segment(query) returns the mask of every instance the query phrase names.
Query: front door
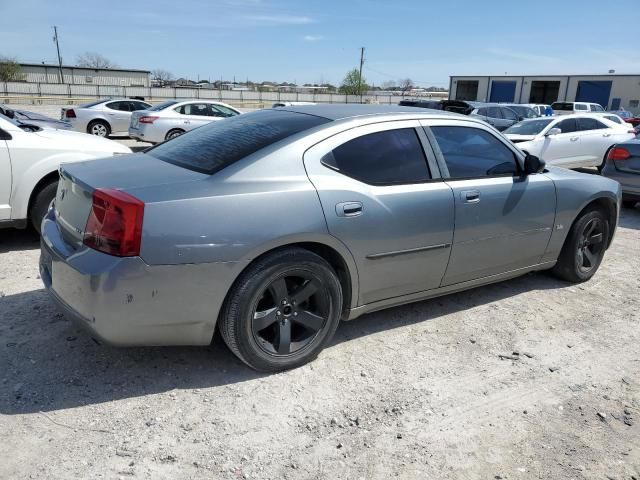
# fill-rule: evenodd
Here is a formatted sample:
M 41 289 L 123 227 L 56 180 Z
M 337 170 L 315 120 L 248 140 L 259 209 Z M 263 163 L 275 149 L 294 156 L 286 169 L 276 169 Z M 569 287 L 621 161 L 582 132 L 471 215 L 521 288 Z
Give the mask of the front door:
M 442 181 L 433 152 L 423 148 L 426 137 L 417 120 L 379 123 L 350 129 L 326 139 L 308 150 L 304 156 L 305 168 L 318 193 L 330 233 L 346 245 L 356 261 L 360 287 L 358 305 L 435 288 L 440 285 L 449 259 L 450 247 L 453 237 L 454 209 L 453 195 L 450 187 Z
M 455 230 L 450 262 L 441 285 L 445 286 L 511 271 L 537 264 L 543 255 L 551 234 L 555 215 L 556 197 L 554 183 L 545 174 L 522 175 L 520 161 L 514 149 L 487 128 L 470 122 L 467 126 L 455 126 L 443 121 L 428 121 L 429 132 L 449 185 L 453 190 L 455 201 Z
M 9 202 L 10 202 L 12 183 L 12 178 L 11 163 L 7 141 L 3 140 L 0 140 L 0 220 L 7 220 L 11 218 L 11 210 Z M 2 131 L 0 129 L 0 135 L 2 135 Z
M 119 132 L 128 131 L 131 114 L 131 107 L 129 101 L 115 101 L 106 104 L 107 109 L 106 111 L 108 120 L 111 126 L 112 132 Z
M 561 129 L 560 134 L 545 136 L 538 156 L 550 164 L 568 167 L 581 165 L 588 160 L 589 153 L 587 148 L 587 144 L 582 140 L 583 133 L 578 128 L 575 117 L 560 121 L 551 127 Z

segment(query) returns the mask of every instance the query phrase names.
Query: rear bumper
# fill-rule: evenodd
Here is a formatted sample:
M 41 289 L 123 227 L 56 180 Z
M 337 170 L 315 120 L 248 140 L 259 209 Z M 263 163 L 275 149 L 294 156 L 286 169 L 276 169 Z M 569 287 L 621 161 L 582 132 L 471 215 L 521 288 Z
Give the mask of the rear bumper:
M 623 197 L 640 197 L 640 173 L 625 172 L 617 169 L 611 162 L 607 162 L 602 171 L 602 175 L 606 177 L 614 180 L 620 183 L 622 190 Z
M 225 263 L 194 265 L 148 265 L 139 257 L 118 258 L 88 248 L 72 249 L 63 239 L 50 211 L 43 223 L 41 242 L 40 275 L 53 301 L 68 318 L 87 331 L 93 337 L 105 343 L 117 346 L 187 345 L 207 345 L 211 342 L 218 314 L 228 287 L 231 266 Z
M 158 143 L 164 141 L 164 137 L 158 134 L 157 129 L 152 128 L 152 125 L 143 124 L 139 124 L 135 127 L 130 126 L 128 130 L 129 137 L 141 141 L 149 142 L 154 143 Z

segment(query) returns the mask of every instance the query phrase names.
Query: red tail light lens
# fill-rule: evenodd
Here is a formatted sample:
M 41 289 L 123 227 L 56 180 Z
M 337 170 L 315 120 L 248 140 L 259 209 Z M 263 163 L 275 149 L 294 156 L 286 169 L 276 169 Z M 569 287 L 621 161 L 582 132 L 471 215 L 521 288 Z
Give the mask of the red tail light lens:
M 155 116 L 142 116 L 144 117 L 140 117 L 138 120 L 139 123 L 147 124 L 151 124 L 159 117 Z
M 144 211 L 144 202 L 123 191 L 112 189 L 96 189 L 93 194 L 91 211 L 86 224 L 83 242 L 86 246 L 105 253 L 121 257 L 138 256 L 140 252 Z
M 65 117 L 68 118 L 76 118 L 76 115 L 74 110 L 72 109 L 69 109 L 65 110 Z
M 628 159 L 631 156 L 629 152 L 624 148 L 620 147 L 616 147 L 612 149 L 611 149 L 608 154 L 607 159 L 613 161 L 620 161 Z

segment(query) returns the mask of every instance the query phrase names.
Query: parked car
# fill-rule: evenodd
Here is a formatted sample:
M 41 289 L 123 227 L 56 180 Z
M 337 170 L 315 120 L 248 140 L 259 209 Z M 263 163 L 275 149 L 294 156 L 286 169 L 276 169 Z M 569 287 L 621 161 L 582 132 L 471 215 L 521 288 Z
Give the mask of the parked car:
M 316 105 L 316 103 L 312 102 L 305 102 L 287 101 L 283 101 L 281 102 L 277 102 L 272 104 L 272 108 L 286 107 L 291 106 L 312 105 Z
M 612 111 L 611 113 L 615 114 L 622 118 L 625 122 L 629 123 L 633 126 L 635 127 L 640 126 L 640 116 L 635 115 L 632 113 L 628 111 L 622 110 L 618 110 L 616 111 Z
M 398 105 L 403 106 L 408 106 L 433 109 L 446 111 L 468 115 L 476 108 L 484 104 L 481 102 L 454 100 L 438 100 L 416 99 L 415 100 L 409 99 L 405 99 L 400 101 Z
M 61 120 L 66 120 L 70 122 L 74 130 L 102 137 L 107 137 L 112 134 L 127 134 L 132 112 L 151 108 L 150 104 L 139 100 L 122 98 L 123 99 L 104 99 L 78 106 L 66 107 L 61 109 Z
M 521 120 L 521 116 L 509 106 L 498 104 L 484 104 L 478 108 L 475 108 L 470 114 L 470 116 L 480 119 L 491 125 L 498 130 L 502 131 L 513 125 Z
M 128 133 L 131 138 L 152 143 L 157 143 L 174 138 L 205 124 L 240 114 L 240 112 L 229 105 L 217 101 L 201 100 L 195 100 L 183 101 L 171 100 L 155 106 L 149 109 L 134 112 L 131 116 Z
M 625 141 L 635 137 L 630 128 L 620 126 L 603 117 L 590 114 L 575 114 L 570 116 L 554 117 L 546 117 L 522 121 L 504 131 L 505 136 L 515 143 L 519 148 L 544 159 L 547 164 L 556 165 L 568 168 L 589 167 L 603 167 L 608 150 L 615 144 Z
M 623 207 L 630 208 L 634 207 L 636 203 L 640 202 L 640 139 L 637 139 L 615 145 L 608 153 L 606 162 L 602 171 L 602 175 L 617 181 L 621 184 L 622 190 L 622 203 Z
M 534 109 L 526 105 L 518 104 L 512 104 L 506 103 L 508 104 L 502 104 L 500 105 L 505 106 L 516 112 L 518 116 L 519 120 L 522 120 L 530 118 L 536 118 L 540 116 L 538 112 Z
M 555 115 L 567 115 L 576 113 L 599 112 L 603 112 L 606 110 L 600 105 L 595 103 L 583 102 L 555 102 L 551 105 Z
M 545 116 L 547 108 L 551 108 L 551 106 L 546 104 L 525 104 L 525 106 L 527 106 L 533 109 L 538 115 L 539 116 Z
M 11 119 L 15 119 L 24 124 L 34 125 L 38 127 L 60 129 L 67 130 L 71 129 L 70 123 L 65 121 L 55 119 L 41 114 L 20 109 L 11 108 L 0 103 L 0 114 Z
M 74 162 L 113 155 L 119 153 L 131 153 L 130 149 L 116 142 L 87 135 L 76 132 L 39 127 L 0 115 L 0 227 L 26 227 L 29 221 L 38 232 L 42 221 L 48 207 L 55 195 L 58 179 L 58 170 L 62 162 Z
M 536 270 L 552 269 L 559 277 L 572 282 L 586 281 L 596 272 L 616 228 L 620 190 L 618 183 L 606 178 L 546 166 L 534 156 L 526 156 L 486 123 L 468 117 L 394 106 L 324 105 L 260 110 L 209 124 L 135 155 L 62 166 L 58 195 L 44 222 L 40 269 L 42 279 L 54 302 L 94 336 L 114 345 L 209 345 L 217 325 L 230 349 L 245 363 L 260 371 L 277 371 L 302 365 L 315 357 L 330 342 L 341 318 L 352 319 L 365 313 L 495 282 Z

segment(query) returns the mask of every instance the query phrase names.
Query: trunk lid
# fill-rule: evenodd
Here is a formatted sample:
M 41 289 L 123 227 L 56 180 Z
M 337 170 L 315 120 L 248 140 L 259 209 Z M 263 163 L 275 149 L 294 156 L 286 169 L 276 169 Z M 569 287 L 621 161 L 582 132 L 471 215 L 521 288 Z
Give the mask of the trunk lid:
M 631 156 L 624 160 L 614 160 L 613 162 L 616 169 L 623 172 L 640 174 L 640 140 L 633 140 L 631 141 L 619 144 L 616 146 L 623 148 L 628 151 Z
M 148 187 L 168 186 L 173 184 L 206 179 L 207 175 L 182 168 L 162 161 L 141 153 L 90 161 L 64 164 L 60 168 L 60 178 L 55 203 L 55 213 L 56 221 L 63 237 L 70 246 L 77 249 L 82 245 L 86 225 L 92 206 L 93 191 L 98 188 L 113 188 L 126 191 Z

